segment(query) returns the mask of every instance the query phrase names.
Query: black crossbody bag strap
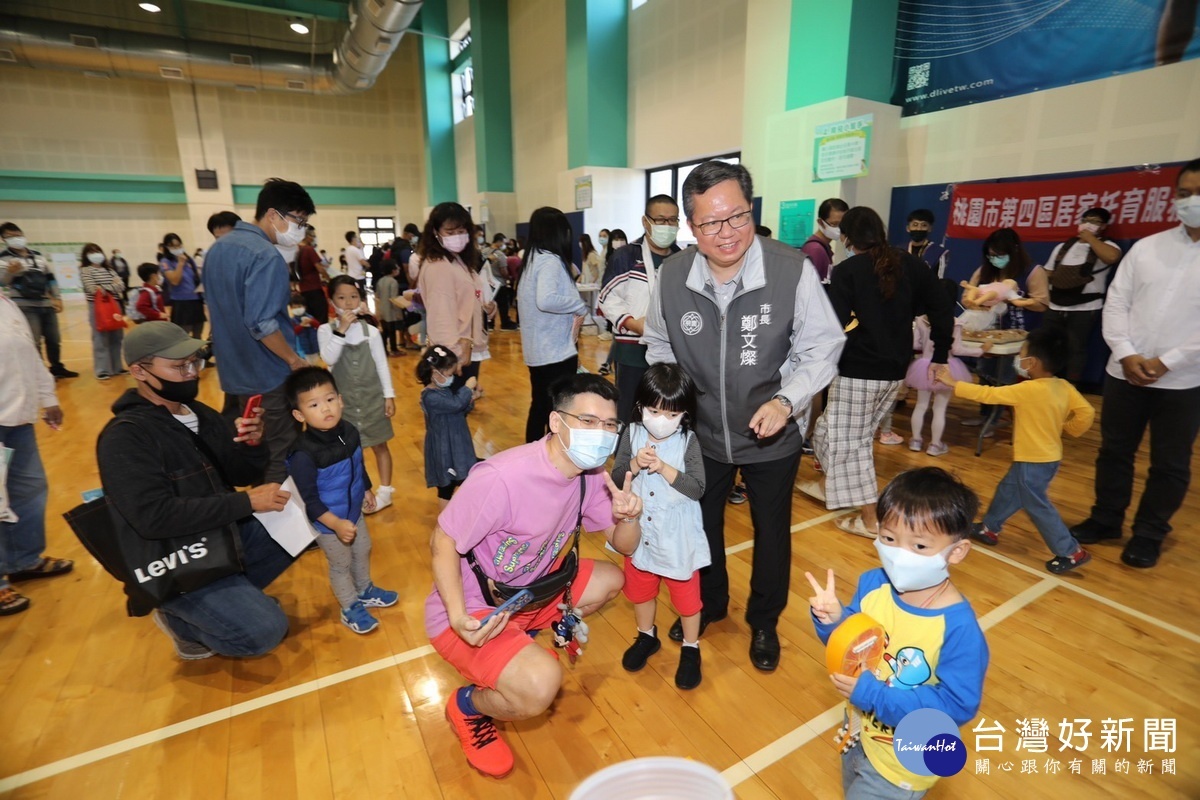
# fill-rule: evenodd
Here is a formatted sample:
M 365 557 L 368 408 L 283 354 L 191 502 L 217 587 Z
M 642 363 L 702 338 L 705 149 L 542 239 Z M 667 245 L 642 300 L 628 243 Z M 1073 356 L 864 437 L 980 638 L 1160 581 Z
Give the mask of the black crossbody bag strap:
M 479 584 L 483 597 L 494 606 L 500 605 L 506 599 L 499 595 L 495 588 L 499 585 L 503 586 L 487 576 L 482 570 L 473 549 L 464 554 Z M 569 554 L 563 561 L 563 565 L 568 564 L 573 558 L 575 572 L 578 567 L 578 545 L 582 530 L 583 507 L 586 490 L 585 475 L 581 474 L 579 479 L 580 491 L 579 507 L 576 527 L 573 533 L 573 538 Z M 535 582 L 545 581 L 559 571 L 555 570 Z M 568 590 L 573 581 L 573 577 L 565 583 Z M 514 592 L 522 588 L 532 587 L 514 587 Z

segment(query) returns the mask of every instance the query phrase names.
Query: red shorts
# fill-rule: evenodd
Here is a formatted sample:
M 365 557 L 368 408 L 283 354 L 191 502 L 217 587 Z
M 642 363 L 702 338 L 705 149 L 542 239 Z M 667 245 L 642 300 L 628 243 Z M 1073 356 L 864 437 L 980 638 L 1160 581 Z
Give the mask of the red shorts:
M 520 612 L 510 618 L 504 630 L 480 647 L 472 646 L 461 638 L 451 626 L 430 641 L 436 652 L 475 685 L 494 689 L 503 670 L 521 649 L 536 644 L 526 632 L 547 628 L 560 619 L 563 613 L 557 606 L 563 600 L 561 595 L 538 609 Z M 577 602 L 583 595 L 594 571 L 594 560 L 580 559 L 578 573 L 571 587 L 573 599 Z M 491 608 L 472 612 L 475 617 L 481 619 L 491 613 Z
M 702 608 L 698 571 L 693 572 L 689 579 L 682 581 L 663 577 L 642 570 L 633 565 L 631 558 L 626 557 L 624 561 L 624 570 L 625 580 L 623 592 L 630 601 L 636 604 L 647 602 L 655 598 L 658 594 L 660 583 L 665 581 L 668 587 L 671 602 L 680 616 L 689 616 L 699 613 Z

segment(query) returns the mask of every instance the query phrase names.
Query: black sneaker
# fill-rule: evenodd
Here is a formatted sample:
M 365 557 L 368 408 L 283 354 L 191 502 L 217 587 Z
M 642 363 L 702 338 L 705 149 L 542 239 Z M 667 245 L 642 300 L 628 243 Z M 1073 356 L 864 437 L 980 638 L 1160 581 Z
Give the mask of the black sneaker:
M 1162 541 L 1142 536 L 1134 535 L 1124 549 L 1121 556 L 1122 562 L 1129 566 L 1142 569 L 1154 567 L 1157 563 L 1161 552 Z
M 675 684 L 679 689 L 686 690 L 695 689 L 702 681 L 701 666 L 701 657 L 699 647 L 685 646 L 681 648 L 679 664 L 675 676 Z
M 657 630 L 654 626 L 652 634 L 643 633 L 639 630 L 638 635 L 634 642 L 625 652 L 622 659 L 622 665 L 626 671 L 633 672 L 640 671 L 646 665 L 648 658 L 657 652 L 661 647 L 661 642 L 657 636 Z
M 1105 541 L 1118 540 L 1122 538 L 1122 531 L 1119 527 L 1115 528 L 1100 524 L 1090 517 L 1070 528 L 1071 534 L 1082 544 L 1093 544 Z
M 1057 556 L 1046 563 L 1046 567 L 1052 574 L 1063 574 L 1084 565 L 1091 560 L 1090 554 L 1081 547 L 1076 553 L 1070 556 Z
M 723 620 L 727 617 L 728 612 L 724 611 L 718 615 L 711 615 L 705 611 L 701 611 L 699 634 L 702 637 L 709 624 Z M 678 616 L 669 631 L 668 636 L 672 641 L 683 642 L 682 620 Z
M 999 538 L 999 533 L 991 531 L 984 523 L 980 522 L 978 523 L 973 523 L 969 533 L 971 539 L 993 547 L 998 544 Z
M 807 438 L 802 442 L 801 453 L 804 455 L 813 455 L 814 451 L 813 444 L 811 438 Z
M 59 365 L 59 366 L 51 369 L 50 371 L 53 377 L 57 379 L 75 378 L 80 376 L 78 372 L 67 369 L 65 366 Z
M 729 495 L 728 500 L 729 504 L 739 505 L 744 504 L 747 500 L 747 494 L 744 484 L 735 484 Z

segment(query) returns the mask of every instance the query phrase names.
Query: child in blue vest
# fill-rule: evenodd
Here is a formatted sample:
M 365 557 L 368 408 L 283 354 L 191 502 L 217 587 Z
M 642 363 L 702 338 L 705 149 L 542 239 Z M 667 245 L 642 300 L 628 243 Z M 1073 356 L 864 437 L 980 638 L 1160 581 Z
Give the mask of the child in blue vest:
M 342 400 L 331 372 L 321 367 L 306 367 L 291 373 L 285 383 L 285 391 L 295 418 L 306 425 L 287 459 L 288 470 L 305 504 L 308 518 L 319 533 L 317 542 L 328 558 L 332 588 L 341 608 L 341 621 L 354 632 L 364 634 L 375 630 L 379 624 L 366 607 L 387 607 L 397 604 L 398 593 L 375 587 L 371 580 L 369 565 L 371 546 L 364 512 L 374 509 L 375 501 L 364 466 L 361 442 L 357 429 L 342 419 Z
M 626 671 L 638 672 L 661 646 L 654 623 L 659 584 L 665 579 L 674 606 L 682 619 L 683 641 L 675 682 L 678 689 L 693 689 L 702 682 L 699 643 L 701 602 L 698 570 L 711 564 L 711 554 L 704 530 L 699 499 L 704 494 L 705 478 L 700 443 L 690 428 L 695 418 L 697 389 L 691 377 L 676 364 L 660 363 L 648 367 L 636 390 L 632 424 L 623 432 L 616 452 L 612 474 L 614 482 L 623 486 L 627 473 L 632 473 L 633 490 L 643 501 L 641 541 L 632 556 L 626 557 L 624 593 L 633 604 L 638 634 L 621 661 Z

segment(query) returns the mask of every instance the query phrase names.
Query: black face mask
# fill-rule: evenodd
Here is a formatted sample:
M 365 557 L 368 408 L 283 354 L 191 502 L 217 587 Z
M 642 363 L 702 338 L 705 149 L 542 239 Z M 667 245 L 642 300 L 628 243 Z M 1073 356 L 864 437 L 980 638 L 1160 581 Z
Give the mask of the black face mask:
M 146 383 L 153 392 L 168 402 L 177 403 L 189 403 L 197 398 L 199 386 L 199 377 L 181 381 L 173 381 L 164 379 L 157 375 L 153 375 L 161 385 L 158 389 Z
M 928 237 L 930 231 L 924 230 L 908 230 L 907 232 L 911 240 L 915 243 L 920 243 L 925 241 Z

